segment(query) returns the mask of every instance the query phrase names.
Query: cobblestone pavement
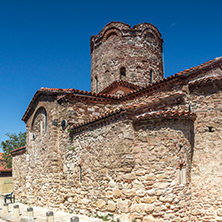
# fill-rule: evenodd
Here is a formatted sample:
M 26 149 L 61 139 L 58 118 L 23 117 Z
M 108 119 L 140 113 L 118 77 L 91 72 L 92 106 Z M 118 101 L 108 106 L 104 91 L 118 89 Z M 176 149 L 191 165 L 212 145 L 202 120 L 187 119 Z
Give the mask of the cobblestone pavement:
M 9 204 L 9 213 L 4 213 L 3 210 L 3 199 L 1 196 L 0 201 L 0 222 L 20 222 L 21 218 L 26 217 L 27 217 L 27 208 L 33 206 L 24 205 L 26 204 L 17 203 Z M 102 220 L 95 218 L 90 218 L 82 215 L 78 215 L 66 213 L 61 211 L 53 211 L 54 213 L 54 222 L 70 222 L 70 219 L 73 217 L 79 217 L 79 222 L 102 222 Z M 45 208 L 39 207 L 33 207 L 35 222 L 46 222 L 46 212 L 50 211 L 49 210 Z M 17 204 L 19 205 L 20 215 L 19 217 L 15 217 L 13 214 L 13 205 L 14 205 Z

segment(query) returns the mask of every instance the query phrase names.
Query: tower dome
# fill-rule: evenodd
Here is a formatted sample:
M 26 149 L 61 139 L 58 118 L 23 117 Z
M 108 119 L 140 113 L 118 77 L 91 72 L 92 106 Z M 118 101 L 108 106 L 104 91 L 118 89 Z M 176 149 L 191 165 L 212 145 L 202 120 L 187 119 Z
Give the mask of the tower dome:
M 92 36 L 90 41 L 91 53 L 91 92 L 100 92 L 113 82 L 116 80 L 123 80 L 139 86 L 143 86 L 163 78 L 162 48 L 163 41 L 160 33 L 156 27 L 148 23 L 141 23 L 131 28 L 130 25 L 120 22 L 111 22 L 104 27 L 98 35 Z

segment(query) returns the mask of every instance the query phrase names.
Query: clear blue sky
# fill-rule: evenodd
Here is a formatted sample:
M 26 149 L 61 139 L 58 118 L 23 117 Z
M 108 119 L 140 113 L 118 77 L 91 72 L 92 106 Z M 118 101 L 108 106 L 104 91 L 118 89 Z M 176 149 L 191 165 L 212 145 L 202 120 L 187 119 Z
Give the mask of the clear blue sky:
M 25 131 L 25 123 L 21 119 L 35 92 L 42 87 L 74 88 L 90 91 L 90 37 L 99 33 L 104 26 L 111 21 L 119 21 L 127 23 L 132 26 L 144 22 L 152 23 L 159 29 L 164 40 L 164 60 L 165 76 L 171 75 L 188 68 L 195 66 L 222 55 L 222 18 L 221 14 L 222 0 L 120 0 L 104 1 L 91 0 L 87 1 L 65 0 L 0 0 L 0 88 L 1 98 L 0 121 L 0 141 L 5 140 L 7 132 L 16 133 Z

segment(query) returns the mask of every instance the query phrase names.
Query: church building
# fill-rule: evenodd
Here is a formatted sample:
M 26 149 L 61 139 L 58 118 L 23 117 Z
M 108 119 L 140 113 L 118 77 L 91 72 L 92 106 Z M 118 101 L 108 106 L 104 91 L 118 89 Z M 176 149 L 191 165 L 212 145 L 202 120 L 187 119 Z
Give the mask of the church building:
M 222 221 L 222 110 L 222 57 L 216 58 L 200 65 L 183 71 L 164 79 L 162 51 L 163 40 L 160 33 L 156 27 L 148 23 L 141 23 L 133 27 L 121 22 L 111 22 L 104 27 L 98 35 L 92 36 L 90 40 L 91 56 L 91 92 L 73 89 L 41 88 L 35 93 L 22 119 L 26 124 L 27 133 L 26 146 L 12 151 L 13 161 L 13 169 L 14 191 L 16 199 L 34 206 L 41 206 L 90 216 L 113 215 L 114 220 L 143 222 L 178 221 Z

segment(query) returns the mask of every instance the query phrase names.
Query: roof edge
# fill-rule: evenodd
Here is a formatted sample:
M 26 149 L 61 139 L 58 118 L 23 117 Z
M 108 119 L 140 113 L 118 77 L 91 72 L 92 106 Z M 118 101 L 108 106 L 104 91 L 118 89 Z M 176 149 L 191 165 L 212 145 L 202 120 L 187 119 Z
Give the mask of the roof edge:
M 11 151 L 10 153 L 12 156 L 12 157 L 22 154 L 26 152 L 26 146 L 24 146 L 19 148 L 18 148 Z

